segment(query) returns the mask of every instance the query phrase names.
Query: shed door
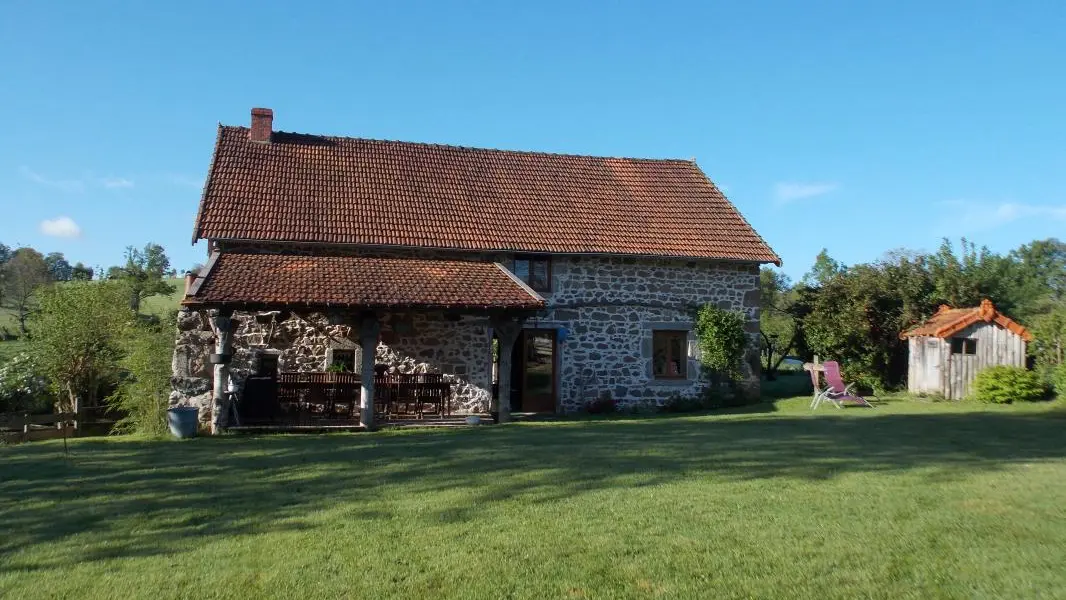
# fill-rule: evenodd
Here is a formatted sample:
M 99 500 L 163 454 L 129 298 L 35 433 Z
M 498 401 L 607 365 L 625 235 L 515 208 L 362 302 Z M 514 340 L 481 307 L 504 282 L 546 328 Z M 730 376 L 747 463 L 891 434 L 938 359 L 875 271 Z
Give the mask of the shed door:
M 941 358 L 940 343 L 938 339 L 934 338 L 923 341 L 925 345 L 923 356 L 921 376 L 921 382 L 919 386 L 919 391 L 926 392 L 939 392 L 941 386 L 940 371 L 941 367 L 940 362 Z

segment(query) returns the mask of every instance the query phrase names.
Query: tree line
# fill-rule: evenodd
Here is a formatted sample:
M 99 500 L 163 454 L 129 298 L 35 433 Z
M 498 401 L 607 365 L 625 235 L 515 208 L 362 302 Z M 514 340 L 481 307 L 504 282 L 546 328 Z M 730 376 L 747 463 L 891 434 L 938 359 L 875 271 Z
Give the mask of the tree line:
M 28 335 L 27 320 L 33 310 L 42 291 L 54 284 L 64 282 L 92 281 L 95 275 L 102 279 L 122 282 L 127 290 L 129 307 L 135 312 L 140 312 L 141 302 L 148 297 L 160 294 L 169 295 L 175 291 L 174 286 L 168 283 L 166 279 L 176 275 L 162 246 L 152 243 L 146 244 L 143 248 L 127 247 L 123 264 L 112 266 L 104 271 L 86 266 L 81 262 L 71 265 L 63 253 L 55 252 L 44 254 L 31 247 L 21 247 L 14 250 L 0 242 L 0 307 L 12 311 L 18 324 L 18 335 L 22 337 Z
M 907 368 L 907 346 L 900 333 L 932 316 L 940 306 L 975 307 L 986 297 L 1002 312 L 1027 326 L 1036 338 L 1029 346 L 1030 364 L 1050 381 L 1064 370 L 1066 339 L 1066 244 L 1054 238 L 1034 241 L 1001 255 L 964 239 L 957 245 L 946 239 L 935 253 L 893 250 L 874 262 L 847 266 L 821 251 L 810 271 L 797 283 L 774 269 L 762 269 L 760 283 L 763 305 L 761 324 L 763 370 L 770 379 L 786 357 L 795 356 L 807 361 L 815 354 L 840 361 L 850 377 L 873 389 L 895 389 L 904 385 Z
M 21 352 L 0 365 L 0 411 L 69 411 L 84 407 L 110 405 L 119 417 L 118 430 L 161 433 L 169 390 L 176 308 L 161 314 L 141 314 L 142 301 L 156 294 L 172 294 L 176 289 L 166 279 L 176 275 L 162 246 L 149 243 L 141 249 L 128 247 L 123 264 L 109 268 L 93 281 L 93 269 L 65 268 L 62 255 L 44 255 L 29 247 L 5 251 L 0 269 L 6 305 L 17 314 L 23 344 L 18 346 Z

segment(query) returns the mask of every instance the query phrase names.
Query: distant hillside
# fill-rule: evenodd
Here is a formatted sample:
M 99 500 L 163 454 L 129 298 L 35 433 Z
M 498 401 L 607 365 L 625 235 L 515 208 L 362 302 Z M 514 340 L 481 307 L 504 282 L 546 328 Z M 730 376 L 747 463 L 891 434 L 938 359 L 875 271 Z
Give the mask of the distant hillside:
M 180 307 L 180 303 L 184 293 L 184 279 L 179 277 L 177 278 L 171 278 L 166 281 L 175 287 L 175 292 L 168 296 L 154 296 L 147 299 L 142 303 L 141 311 L 146 314 L 162 315 L 169 311 L 177 311 Z
M 154 296 L 145 300 L 142 305 L 142 313 L 161 316 L 170 311 L 179 310 L 184 291 L 184 278 L 169 278 L 167 282 L 175 287 L 175 293 L 165 296 Z M 19 334 L 18 320 L 13 310 L 0 308 L 0 362 L 18 353 L 24 346 L 24 342 L 12 340 L 2 341 L 3 337 Z

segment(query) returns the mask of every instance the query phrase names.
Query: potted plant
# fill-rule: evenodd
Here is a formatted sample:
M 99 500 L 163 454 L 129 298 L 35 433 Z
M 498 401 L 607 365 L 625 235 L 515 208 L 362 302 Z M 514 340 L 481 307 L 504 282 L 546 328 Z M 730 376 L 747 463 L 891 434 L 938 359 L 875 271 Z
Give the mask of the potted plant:
M 347 372 L 347 368 L 343 363 L 339 362 L 335 362 L 328 366 L 325 372 L 327 373 L 327 380 L 331 382 L 335 382 L 337 378 L 335 374 L 339 373 L 343 373 Z
M 481 421 L 481 416 L 474 414 L 465 416 L 465 420 L 466 424 L 472 426 L 480 425 Z

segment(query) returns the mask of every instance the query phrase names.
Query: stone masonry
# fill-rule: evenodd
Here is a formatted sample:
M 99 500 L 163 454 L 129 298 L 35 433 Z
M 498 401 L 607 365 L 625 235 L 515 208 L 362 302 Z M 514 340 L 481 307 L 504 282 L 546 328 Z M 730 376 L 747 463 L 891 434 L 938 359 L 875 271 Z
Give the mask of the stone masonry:
M 724 309 L 744 312 L 751 349 L 744 360 L 745 388 L 751 392 L 758 393 L 758 360 L 759 278 L 757 265 L 684 260 L 570 256 L 555 258 L 552 263 L 553 292 L 545 294 L 549 306 L 532 325 L 566 330 L 566 339 L 558 345 L 558 384 L 560 409 L 565 413 L 582 409 L 587 402 L 607 394 L 622 406 L 661 404 L 668 397 L 697 395 L 707 383 L 700 374 L 697 344 L 692 330 L 694 310 L 709 302 Z M 688 377 L 682 380 L 656 380 L 652 375 L 652 336 L 655 330 L 690 330 Z
M 452 384 L 452 409 L 460 413 L 487 413 L 491 394 L 491 335 L 487 317 L 449 316 L 432 313 L 389 314 L 382 317 L 382 341 L 377 348 L 376 363 L 389 365 L 391 372 L 411 373 L 442 372 Z M 358 331 L 351 318 L 332 319 L 316 314 L 303 316 L 274 311 L 257 313 L 236 312 L 233 317 L 238 323 L 234 338 L 234 352 L 229 375 L 240 389 L 245 378 L 257 370 L 259 355 L 277 353 L 280 372 L 309 372 L 326 370 L 332 349 L 354 350 L 356 357 L 355 364 L 360 365 Z M 178 333 L 173 362 L 171 406 L 199 406 L 201 422 L 210 422 L 211 398 L 211 365 L 207 363 L 214 348 L 214 337 L 207 314 L 193 311 L 183 311 L 179 314 Z
M 673 395 L 697 395 L 707 383 L 700 372 L 695 338 L 690 332 L 688 378 L 680 380 L 656 380 L 651 373 L 652 337 L 655 329 L 692 331 L 694 310 L 707 302 L 745 314 L 751 346 L 745 360 L 745 388 L 758 393 L 759 270 L 756 264 L 689 260 L 596 256 L 553 256 L 552 261 L 552 292 L 543 293 L 549 308 L 526 321 L 526 328 L 556 329 L 559 333 L 556 381 L 559 412 L 580 411 L 587 402 L 607 394 L 622 406 L 659 404 Z M 488 316 L 448 315 L 438 311 L 384 314 L 376 361 L 398 372 L 441 372 L 453 383 L 453 409 L 457 412 L 487 412 L 492 388 L 492 336 Z M 257 357 L 265 353 L 278 354 L 280 371 L 323 371 L 333 348 L 355 349 L 359 365 L 357 320 L 343 315 L 297 315 L 278 311 L 262 313 L 234 313 L 239 325 L 235 335 L 231 377 L 238 385 L 256 369 Z M 201 420 L 210 420 L 211 368 L 207 358 L 213 350 L 214 338 L 207 315 L 184 310 L 179 317 L 178 336 L 174 355 L 172 404 L 201 406 Z M 483 256 L 509 265 L 509 255 Z

